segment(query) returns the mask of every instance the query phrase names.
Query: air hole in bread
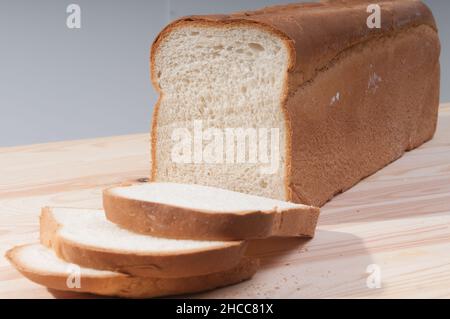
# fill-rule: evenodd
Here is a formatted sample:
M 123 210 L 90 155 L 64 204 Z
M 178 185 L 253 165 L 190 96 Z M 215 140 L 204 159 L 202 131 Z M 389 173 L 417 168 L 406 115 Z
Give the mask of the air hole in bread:
M 257 43 L 248 43 L 248 45 L 252 50 L 257 51 L 263 51 L 265 50 L 263 46 Z
M 260 183 L 261 188 L 267 188 L 268 184 L 265 180 L 260 180 L 259 185 Z

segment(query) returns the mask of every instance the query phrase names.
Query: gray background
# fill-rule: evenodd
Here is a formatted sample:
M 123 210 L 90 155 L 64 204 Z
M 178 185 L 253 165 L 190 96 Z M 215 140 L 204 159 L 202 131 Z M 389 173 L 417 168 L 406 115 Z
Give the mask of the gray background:
M 183 15 L 199 13 L 218 13 L 246 9 L 253 9 L 266 5 L 297 1 L 279 0 L 162 0 L 158 1 L 122 0 L 73 0 L 69 1 L 57 0 L 26 1 L 22 0 L 0 1 L 0 147 L 54 141 L 145 132 L 149 130 L 151 113 L 156 97 L 149 79 L 149 46 L 159 30 L 172 19 Z M 442 47 L 442 70 L 441 101 L 450 101 L 450 93 L 447 89 L 450 84 L 450 22 L 450 0 L 427 0 L 439 24 Z M 82 29 L 68 29 L 66 25 L 66 8 L 71 2 L 81 5 Z

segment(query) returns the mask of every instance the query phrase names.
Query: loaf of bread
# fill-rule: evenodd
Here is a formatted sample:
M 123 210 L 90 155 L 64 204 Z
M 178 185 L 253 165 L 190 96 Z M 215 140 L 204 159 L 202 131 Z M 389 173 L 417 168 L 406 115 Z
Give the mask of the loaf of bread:
M 373 8 L 368 1 L 337 1 L 269 7 L 261 10 L 227 15 L 191 16 L 174 21 L 162 31 L 152 46 L 151 59 L 152 82 L 161 95 L 154 110 L 151 138 L 152 181 L 192 183 L 218 187 L 278 199 L 319 206 L 353 185 L 431 138 L 435 132 L 439 100 L 440 45 L 436 25 L 431 12 L 422 2 L 413 0 L 393 1 L 376 1 L 380 8 L 379 25 L 369 23 Z

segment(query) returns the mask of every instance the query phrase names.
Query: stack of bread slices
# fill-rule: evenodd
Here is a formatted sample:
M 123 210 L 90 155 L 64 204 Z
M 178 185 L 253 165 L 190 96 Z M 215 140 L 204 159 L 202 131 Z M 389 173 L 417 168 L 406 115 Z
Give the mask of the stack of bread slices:
M 7 251 L 8 260 L 26 277 L 37 283 L 56 290 L 83 292 L 109 296 L 134 297 L 140 298 L 183 294 L 197 292 L 237 283 L 252 277 L 258 269 L 258 260 L 245 256 L 247 241 L 275 236 L 313 236 L 319 213 L 317 208 L 205 186 L 169 183 L 141 183 L 110 188 L 103 191 L 104 210 L 43 207 L 40 219 L 40 243 L 19 246 Z

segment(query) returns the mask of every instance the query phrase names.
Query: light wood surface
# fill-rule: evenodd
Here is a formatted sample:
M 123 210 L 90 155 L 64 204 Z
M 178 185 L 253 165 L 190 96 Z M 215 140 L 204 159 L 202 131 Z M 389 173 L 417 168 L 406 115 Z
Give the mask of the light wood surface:
M 434 139 L 383 169 L 332 201 L 323 208 L 316 237 L 308 241 L 300 239 L 274 239 L 251 242 L 249 253 L 261 258 L 262 268 L 252 280 L 233 286 L 195 296 L 199 297 L 228 298 L 251 297 L 262 298 L 369 297 L 406 298 L 450 297 L 450 104 L 441 106 L 438 131 Z M 101 189 L 114 184 L 146 177 L 149 172 L 148 134 L 5 148 L 0 148 L 0 298 L 92 297 L 85 295 L 50 291 L 26 280 L 8 264 L 3 255 L 13 245 L 38 241 L 38 217 L 41 205 L 101 208 Z M 367 287 L 368 265 L 375 265 L 380 272 L 381 288 Z

